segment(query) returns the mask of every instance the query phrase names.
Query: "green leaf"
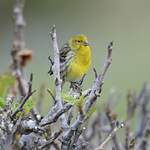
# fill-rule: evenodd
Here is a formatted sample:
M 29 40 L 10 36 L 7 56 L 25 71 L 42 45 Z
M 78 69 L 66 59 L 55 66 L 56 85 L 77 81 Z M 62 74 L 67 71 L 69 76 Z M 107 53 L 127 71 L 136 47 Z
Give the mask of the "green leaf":
M 63 98 L 64 102 L 66 102 L 72 105 L 76 105 L 75 104 L 76 99 L 72 96 L 68 95 L 64 93 L 61 93 L 61 94 Z
M 35 102 L 33 100 L 31 96 L 27 101 L 23 107 L 24 111 L 26 114 L 30 112 L 33 107 L 35 106 Z
M 82 107 L 84 100 L 84 96 L 80 96 L 79 98 L 75 98 L 72 96 L 68 95 L 64 93 L 60 94 L 62 95 L 64 101 L 72 105 L 74 105 L 78 107 Z
M 80 96 L 78 100 L 77 98 L 75 101 L 75 105 L 79 107 L 82 107 L 84 100 L 84 96 Z
M 11 108 L 13 112 L 14 111 L 17 109 L 17 108 L 19 104 L 19 103 L 14 100 L 13 101 Z
M 5 96 L 8 89 L 13 85 L 14 85 L 15 81 L 15 78 L 10 74 L 12 73 L 5 73 L 1 75 L 0 76 L 0 96 L 3 97 Z
M 0 108 L 4 108 L 5 104 L 5 99 L 1 97 L 0 98 Z
M 23 107 L 24 113 L 20 112 L 16 115 L 18 116 L 23 115 L 25 114 L 28 114 L 35 105 L 35 103 L 32 98 L 31 96 L 26 102 Z M 11 108 L 13 112 L 17 109 L 20 104 L 19 102 L 13 101 L 12 107 Z

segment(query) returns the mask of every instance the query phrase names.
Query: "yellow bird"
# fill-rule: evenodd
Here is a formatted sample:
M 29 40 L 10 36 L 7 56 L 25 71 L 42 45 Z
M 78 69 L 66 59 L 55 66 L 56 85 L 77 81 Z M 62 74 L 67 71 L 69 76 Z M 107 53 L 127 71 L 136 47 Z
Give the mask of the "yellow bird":
M 60 51 L 60 73 L 61 77 L 63 80 L 64 81 L 74 82 L 78 82 L 85 74 L 88 70 L 90 66 L 91 62 L 91 49 L 88 42 L 87 37 L 84 35 L 76 35 L 72 37 L 69 40 Z M 51 70 L 50 69 L 50 74 L 53 74 Z

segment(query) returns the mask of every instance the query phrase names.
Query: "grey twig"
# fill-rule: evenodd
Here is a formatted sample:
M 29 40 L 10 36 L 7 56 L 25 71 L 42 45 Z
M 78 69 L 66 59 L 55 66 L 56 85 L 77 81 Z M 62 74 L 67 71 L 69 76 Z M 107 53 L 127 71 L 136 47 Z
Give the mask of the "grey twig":
M 64 106 L 62 109 L 58 109 L 58 111 L 52 112 L 54 111 L 49 112 L 48 116 L 44 117 L 41 121 L 41 124 L 39 125 L 44 126 L 49 125 L 57 121 L 58 118 L 63 114 L 69 110 L 72 106 L 73 105 L 67 104 L 65 105 Z
M 130 141 L 131 127 L 131 120 L 134 115 L 135 111 L 135 110 L 137 106 L 135 95 L 135 93 L 133 91 L 129 90 L 127 96 L 127 113 L 126 111 L 127 115 L 126 123 L 125 132 L 125 146 L 124 146 L 126 150 L 127 150 L 131 149 L 129 147 L 131 146 L 129 146 L 131 142 Z
M 50 89 L 47 89 L 47 91 L 50 95 L 52 98 L 54 102 L 55 105 L 57 101 L 56 101 L 55 97 Z
M 63 102 L 61 96 L 61 87 L 62 81 L 60 77 L 60 63 L 59 50 L 57 42 L 57 38 L 55 24 L 52 28 L 50 35 L 51 34 L 53 48 L 54 60 L 53 74 L 55 83 L 55 100 L 57 101 L 58 107 L 59 109 L 63 109 Z M 61 117 L 60 115 L 61 127 L 64 129 L 68 128 L 67 120 L 64 113 L 62 113 Z
M 118 130 L 119 129 L 124 127 L 126 125 L 122 122 L 117 125 L 116 126 L 106 138 L 101 145 L 96 148 L 95 150 L 104 150 L 105 145 L 109 142 L 116 133 Z
M 112 112 L 111 107 L 110 108 L 109 103 L 106 108 L 106 115 L 111 128 L 111 132 L 113 130 L 115 126 L 116 126 L 114 122 L 118 121 L 117 120 L 117 115 L 116 114 Z M 121 149 L 119 145 L 119 143 L 117 139 L 117 137 L 115 134 L 112 138 L 113 143 L 116 150 L 120 150 Z
M 95 78 L 97 78 L 98 75 L 95 67 L 93 67 L 93 71 L 94 71 Z
M 143 149 L 141 150 L 145 150 L 149 149 L 149 145 L 150 133 L 150 121 L 149 120 L 150 118 L 147 118 L 147 120 L 148 120 L 144 129 L 142 130 L 144 130 L 143 133 L 143 137 L 141 139 L 138 149 L 140 150 Z
M 41 150 L 45 148 L 54 142 L 55 139 L 59 137 L 58 136 L 64 131 L 60 130 L 58 132 L 54 133 L 54 134 L 49 140 L 44 143 L 43 144 L 43 145 L 38 148 Z
M 77 129 L 74 136 L 73 137 L 71 144 L 70 142 L 70 147 L 74 147 L 74 149 L 77 145 L 77 143 L 81 134 L 82 134 L 82 128 L 81 127 Z
M 26 102 L 35 91 L 36 93 L 36 90 L 32 91 L 32 86 L 33 74 L 30 75 L 30 80 L 28 84 L 29 84 L 28 92 L 24 98 L 22 100 L 20 104 L 16 110 L 12 115 L 11 117 L 13 117 L 11 118 L 15 117 L 18 112 L 22 111 L 23 107 Z
M 23 71 L 20 62 L 21 61 L 19 57 L 17 55 L 19 51 L 24 49 L 25 47 L 24 33 L 24 29 L 26 24 L 24 19 L 23 12 L 24 4 L 24 0 L 15 0 L 14 3 L 13 13 L 14 21 L 14 28 L 15 26 L 14 35 L 14 39 L 11 52 L 12 60 L 13 60 L 12 65 L 12 72 L 15 76 L 18 82 L 18 85 L 21 96 L 25 96 L 27 92 L 27 84 L 23 76 Z
M 89 128 L 87 128 L 88 131 L 85 130 L 85 132 L 83 132 L 83 136 L 86 141 L 90 141 L 95 135 L 97 133 L 98 134 L 97 126 L 100 126 L 100 119 L 101 117 L 99 112 L 93 121 L 92 126 L 91 124 L 91 128 L 90 131 L 92 132 L 87 132 L 89 131 Z M 88 127 L 88 123 L 87 121 L 87 125 Z
M 136 135 L 137 139 L 138 137 L 140 138 L 142 136 L 145 126 L 147 122 L 147 110 L 148 112 L 147 106 L 150 95 L 149 90 L 148 92 L 148 87 L 147 83 L 144 83 L 140 93 L 137 99 L 138 107 L 139 107 L 138 112 L 139 116 L 140 116 L 137 121 L 137 131 Z
M 73 114 L 72 109 L 70 109 L 67 114 L 67 122 L 69 126 L 71 123 L 72 117 L 73 119 Z
M 11 144 L 14 144 L 15 140 L 15 136 L 17 131 L 19 130 L 20 131 L 21 120 L 22 118 L 20 116 L 19 118 L 14 126 L 13 127 L 12 132 L 11 136 L 12 134 L 11 140 Z

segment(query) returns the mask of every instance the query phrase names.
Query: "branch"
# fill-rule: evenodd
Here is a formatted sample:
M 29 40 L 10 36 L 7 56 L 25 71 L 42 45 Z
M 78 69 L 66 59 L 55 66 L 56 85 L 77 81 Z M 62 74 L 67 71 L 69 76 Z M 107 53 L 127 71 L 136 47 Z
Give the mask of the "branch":
M 13 13 L 14 21 L 14 39 L 11 52 L 12 60 L 13 60 L 12 65 L 12 72 L 15 76 L 18 82 L 18 85 L 21 96 L 25 96 L 27 92 L 27 84 L 23 77 L 23 71 L 20 62 L 21 61 L 17 55 L 19 51 L 24 49 L 25 47 L 24 32 L 25 24 L 26 26 L 25 21 L 23 16 L 24 0 L 15 0 L 14 3 Z
M 12 118 L 16 116 L 17 113 L 23 110 L 23 107 L 26 102 L 30 97 L 32 94 L 36 92 L 36 90 L 32 91 L 32 86 L 33 74 L 30 75 L 30 80 L 28 84 L 29 84 L 28 92 L 24 98 L 22 100 L 20 104 L 16 110 L 12 115 L 11 118 L 12 116 Z
M 59 131 L 55 133 L 54 134 L 52 137 L 41 146 L 38 148 L 42 150 L 54 142 L 55 138 L 56 140 L 62 132 L 62 130 Z
M 71 144 L 70 142 L 70 147 L 76 147 L 77 145 L 77 141 L 78 143 L 79 138 L 82 133 L 82 127 L 81 129 L 79 128 L 78 128 L 75 133 L 73 137 Z
M 101 145 L 97 148 L 94 150 L 104 150 L 104 146 L 109 142 L 119 129 L 124 127 L 125 125 L 126 124 L 122 122 L 116 125 L 116 126 L 106 138 Z
M 56 103 L 55 97 L 50 89 L 47 89 L 47 91 L 50 95 L 52 98 L 54 102 L 55 105 Z
M 11 132 L 12 132 L 11 144 L 14 144 L 15 140 L 15 136 L 18 130 L 19 132 L 20 130 L 21 120 L 22 118 L 20 116 L 16 123 L 13 127 Z
M 135 92 L 130 90 L 129 89 L 127 96 L 127 112 L 126 110 L 127 116 L 126 122 L 125 135 L 125 144 L 124 146 L 126 150 L 129 150 L 130 148 L 130 146 L 129 146 L 132 140 L 130 142 L 131 131 L 131 127 L 132 123 L 131 125 L 131 120 L 133 117 L 134 116 L 137 105 Z
M 148 102 L 150 95 L 147 83 L 144 83 L 140 93 L 137 99 L 138 107 L 139 107 L 138 109 L 138 113 L 137 111 L 139 118 L 138 116 L 137 122 L 136 137 L 136 138 L 140 138 L 143 134 L 144 129 L 146 125 L 147 121 L 148 107 L 147 109 L 148 105 Z
M 66 105 L 65 104 L 63 108 L 58 110 L 57 112 L 54 107 L 53 107 L 47 116 L 42 119 L 40 125 L 43 126 L 49 125 L 57 121 L 60 116 L 61 118 L 61 114 L 62 115 L 69 110 L 72 106 L 73 105 L 67 104 Z
M 113 130 L 116 125 L 116 124 L 113 123 L 117 121 L 117 115 L 116 114 L 112 112 L 110 105 L 109 107 L 109 102 L 106 107 L 106 115 L 111 128 L 111 132 Z M 115 134 L 112 138 L 112 140 L 114 144 L 114 146 L 116 150 L 120 150 L 120 147 L 118 142 L 117 137 Z
M 149 149 L 149 145 L 150 133 L 150 123 L 149 119 L 150 119 L 148 116 L 147 119 L 148 120 L 144 129 L 142 130 L 144 130 L 143 133 L 143 138 L 140 139 L 142 140 L 138 143 L 140 143 L 138 147 L 139 150 L 141 149 L 144 150 Z
M 54 58 L 54 63 L 53 72 L 55 84 L 55 98 L 58 104 L 58 108 L 61 109 L 63 109 L 63 103 L 61 97 L 61 86 L 62 82 L 60 76 L 60 64 L 59 51 L 57 41 L 56 31 L 55 24 L 52 28 L 50 35 L 51 34 L 53 48 Z M 63 114 L 60 116 L 61 126 L 64 129 L 68 128 L 67 120 L 66 119 L 65 114 Z
M 88 129 L 84 131 L 87 131 L 87 132 L 88 133 L 84 132 L 83 131 L 83 136 L 86 141 L 90 141 L 90 140 L 94 138 L 92 137 L 94 137 L 96 133 L 101 133 L 97 130 L 97 126 L 101 127 L 99 126 L 102 126 L 100 124 L 102 116 L 102 114 L 101 116 L 99 112 L 93 121 L 91 125 L 91 129 L 89 130 L 89 128 L 86 128 Z M 88 122 L 87 121 L 87 125 L 88 127 Z M 88 132 L 88 131 L 92 131 L 90 132 Z

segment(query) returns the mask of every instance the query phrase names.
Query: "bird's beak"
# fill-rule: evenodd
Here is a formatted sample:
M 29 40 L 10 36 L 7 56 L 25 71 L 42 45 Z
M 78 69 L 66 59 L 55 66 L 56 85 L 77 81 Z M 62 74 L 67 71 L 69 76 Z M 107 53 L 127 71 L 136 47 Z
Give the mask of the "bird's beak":
M 89 46 L 89 43 L 85 41 L 86 42 L 83 42 L 84 47 L 85 46 Z

